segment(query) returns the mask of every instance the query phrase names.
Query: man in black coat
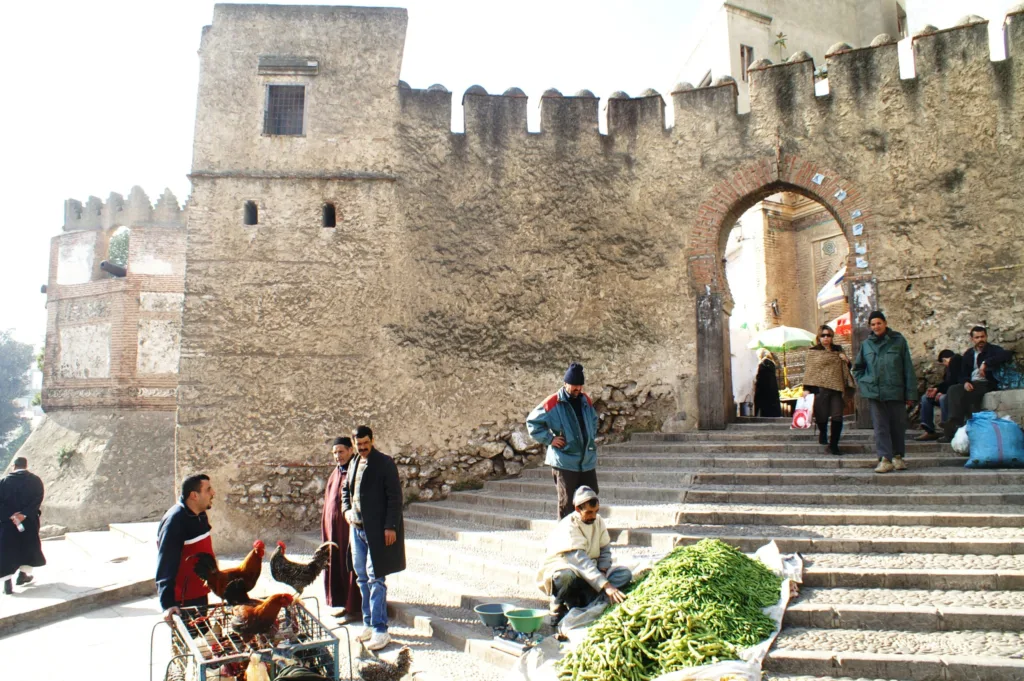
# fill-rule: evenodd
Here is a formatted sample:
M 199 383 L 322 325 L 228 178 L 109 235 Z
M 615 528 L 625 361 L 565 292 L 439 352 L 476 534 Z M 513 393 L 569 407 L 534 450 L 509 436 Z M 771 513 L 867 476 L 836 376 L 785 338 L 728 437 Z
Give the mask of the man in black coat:
M 11 579 L 17 571 L 16 584 L 23 585 L 33 581 L 32 569 L 47 564 L 41 549 L 40 534 L 41 505 L 44 497 L 44 486 L 40 478 L 27 470 L 27 458 L 18 456 L 14 460 L 14 470 L 0 480 L 0 575 L 4 583 L 4 593 L 10 595 L 14 592 Z
M 942 442 L 950 442 L 957 429 L 965 424 L 967 419 L 975 412 L 980 410 L 982 400 L 985 394 L 1001 389 L 994 373 L 1005 363 L 1012 360 L 1012 353 L 998 346 L 987 342 L 987 329 L 982 326 L 975 326 L 970 331 L 972 347 L 965 352 L 962 359 L 957 383 L 951 386 L 947 394 L 949 418 L 944 425 L 943 437 L 938 440 Z
M 362 616 L 364 628 L 355 638 L 364 642 L 368 650 L 379 650 L 389 643 L 385 576 L 404 570 L 406 566 L 402 509 L 402 490 L 396 466 L 392 458 L 373 448 L 373 430 L 364 424 L 353 431 L 359 456 L 350 461 L 348 474 L 342 493 L 342 505 L 345 517 L 351 527 L 349 567 L 355 571 L 362 598 Z

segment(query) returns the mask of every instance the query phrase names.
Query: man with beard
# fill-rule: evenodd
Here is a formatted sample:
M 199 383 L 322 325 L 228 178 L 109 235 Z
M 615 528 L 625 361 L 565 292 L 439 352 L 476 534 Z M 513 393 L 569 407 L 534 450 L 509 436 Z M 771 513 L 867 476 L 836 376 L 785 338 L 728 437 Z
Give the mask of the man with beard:
M 0 575 L 4 582 L 4 594 L 13 595 L 12 578 L 17 571 L 16 582 L 19 586 L 33 581 L 32 569 L 46 564 L 41 548 L 40 535 L 40 509 L 44 495 L 44 487 L 40 478 L 27 470 L 27 458 L 19 456 L 13 462 L 14 471 L 0 479 Z
M 355 572 L 347 567 L 347 558 L 349 551 L 350 525 L 345 519 L 342 507 L 342 492 L 347 480 L 347 467 L 354 454 L 353 443 L 349 437 L 336 437 L 332 443 L 332 455 L 337 465 L 327 481 L 322 515 L 321 534 L 323 542 L 333 541 L 340 549 L 331 552 L 330 561 L 323 574 L 325 592 L 327 604 L 338 609 L 331 616 L 348 620 L 361 617 L 361 596 Z
M 208 606 L 209 587 L 195 574 L 195 556 L 200 553 L 214 554 L 207 511 L 212 507 L 214 492 L 207 474 L 196 474 L 185 478 L 181 487 L 181 495 L 177 504 L 167 511 L 159 524 L 157 541 L 158 559 L 156 582 L 159 597 L 165 620 L 170 621 L 173 614 L 180 614 L 180 607 Z
M 558 524 L 548 540 L 546 557 L 537 575 L 538 585 L 541 591 L 550 598 L 549 621 L 554 627 L 571 608 L 588 606 L 602 595 L 611 603 L 621 603 L 626 597 L 621 590 L 633 580 L 630 570 L 624 567 L 612 567 L 611 542 L 605 523 L 599 515 L 600 504 L 596 492 L 588 486 L 580 486 L 573 496 L 574 512 L 564 517 Z
M 974 326 L 970 332 L 972 347 L 965 352 L 961 360 L 959 377 L 949 389 L 947 395 L 949 418 L 944 425 L 944 435 L 938 442 L 950 442 L 958 428 L 964 425 L 973 413 L 980 410 L 983 397 L 987 393 L 1001 388 L 995 375 L 997 369 L 1007 362 L 1012 361 L 1012 353 L 994 344 L 988 343 L 987 329 L 982 326 Z

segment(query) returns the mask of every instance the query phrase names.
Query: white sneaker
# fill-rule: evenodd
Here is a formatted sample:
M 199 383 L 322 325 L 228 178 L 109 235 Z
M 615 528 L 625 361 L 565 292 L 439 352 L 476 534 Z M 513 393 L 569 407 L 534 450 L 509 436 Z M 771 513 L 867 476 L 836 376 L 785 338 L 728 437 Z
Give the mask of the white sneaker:
M 367 650 L 374 651 L 382 649 L 388 645 L 391 642 L 391 638 L 389 632 L 373 632 L 369 640 L 365 645 Z
M 894 455 L 893 460 L 893 467 L 895 471 L 902 471 L 907 469 L 907 466 L 902 455 Z
M 374 633 L 373 628 L 364 626 L 358 632 L 355 636 L 355 640 L 363 642 L 370 640 Z
M 879 462 L 873 472 L 881 474 L 889 473 L 895 470 L 894 464 L 884 458 L 879 460 Z

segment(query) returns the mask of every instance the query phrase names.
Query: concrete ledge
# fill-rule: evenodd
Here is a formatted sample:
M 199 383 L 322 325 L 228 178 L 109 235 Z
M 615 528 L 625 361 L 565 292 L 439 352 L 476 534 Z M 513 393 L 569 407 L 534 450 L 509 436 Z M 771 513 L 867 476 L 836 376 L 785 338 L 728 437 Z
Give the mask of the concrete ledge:
M 38 627 L 71 618 L 97 609 L 154 596 L 157 592 L 154 579 L 150 577 L 139 581 L 102 587 L 59 603 L 11 615 L 0 617 L 0 638 L 9 636 Z

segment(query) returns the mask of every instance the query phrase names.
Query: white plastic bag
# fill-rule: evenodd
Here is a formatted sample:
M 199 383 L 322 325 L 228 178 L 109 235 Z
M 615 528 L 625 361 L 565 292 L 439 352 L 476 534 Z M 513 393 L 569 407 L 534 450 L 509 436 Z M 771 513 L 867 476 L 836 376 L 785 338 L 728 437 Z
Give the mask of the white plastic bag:
M 970 445 L 966 426 L 958 428 L 951 442 L 952 449 L 958 454 L 966 456 L 969 455 Z
M 815 395 L 813 393 L 803 397 L 798 398 L 793 413 L 793 417 L 791 427 L 793 429 L 808 429 L 812 427 L 813 421 L 813 408 Z
M 653 681 L 760 681 L 762 675 L 760 666 L 749 662 L 739 661 L 727 661 L 698 667 L 693 667 L 656 677 Z

